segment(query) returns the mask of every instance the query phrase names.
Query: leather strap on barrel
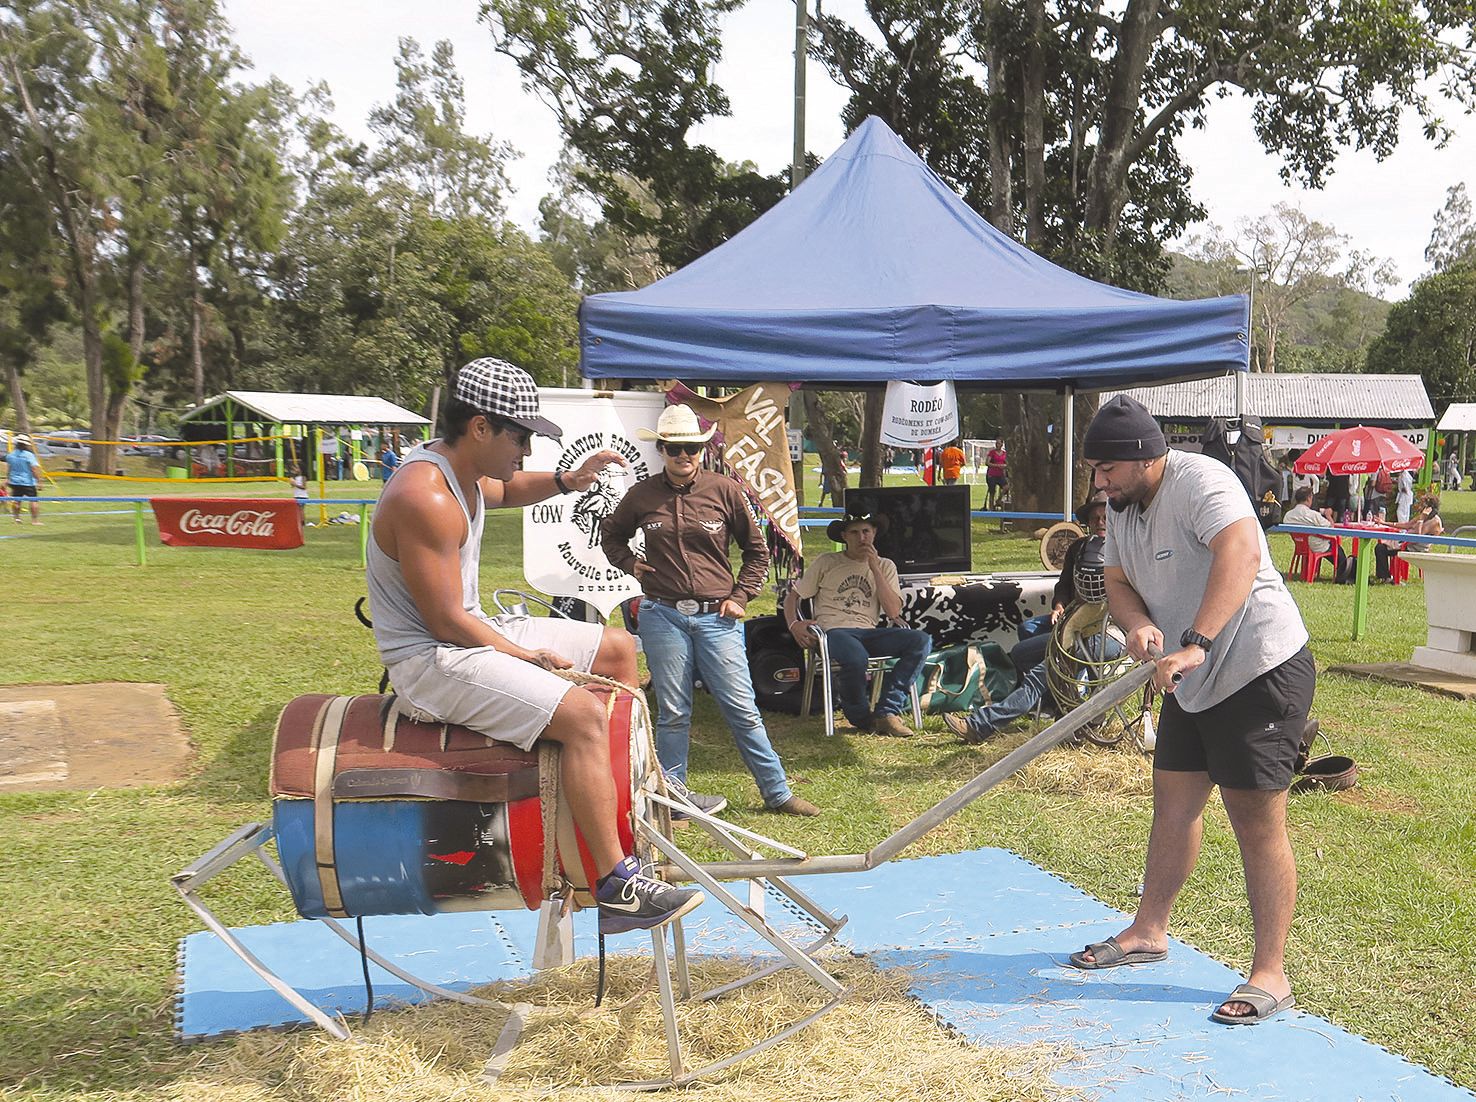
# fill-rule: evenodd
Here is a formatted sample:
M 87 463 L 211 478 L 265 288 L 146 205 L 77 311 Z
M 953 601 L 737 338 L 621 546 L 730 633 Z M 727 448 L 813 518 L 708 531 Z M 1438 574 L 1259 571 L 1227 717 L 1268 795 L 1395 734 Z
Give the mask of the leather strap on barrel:
M 558 846 L 557 837 L 557 823 L 559 806 L 560 748 L 558 744 L 542 738 L 538 743 L 538 779 L 542 818 L 543 848 L 542 889 L 545 900 L 565 893 L 565 878 L 555 869 Z
M 383 739 L 383 750 L 388 753 L 394 749 L 398 723 L 403 713 L 399 704 L 399 698 L 397 694 L 391 693 L 383 697 L 380 708 L 380 717 Z
M 337 750 L 346 711 L 354 697 L 338 696 L 332 698 L 320 714 L 314 732 L 315 766 L 314 789 L 314 820 L 315 860 L 324 908 L 330 916 L 337 918 L 349 917 L 344 907 L 337 875 L 334 841 L 333 802 L 333 781 Z
M 365 768 L 344 770 L 332 780 L 332 795 L 339 799 L 364 798 L 412 797 L 480 803 L 506 803 L 539 795 L 539 781 L 537 768 L 529 766 L 511 773 L 481 774 L 438 769 L 402 768 Z

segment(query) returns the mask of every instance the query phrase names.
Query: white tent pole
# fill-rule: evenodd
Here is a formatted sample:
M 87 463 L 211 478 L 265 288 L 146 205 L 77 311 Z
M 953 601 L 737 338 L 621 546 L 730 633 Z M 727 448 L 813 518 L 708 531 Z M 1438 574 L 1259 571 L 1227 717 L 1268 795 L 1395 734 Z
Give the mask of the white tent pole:
M 1063 484 L 1063 520 L 1070 520 L 1072 516 L 1073 494 L 1074 444 L 1074 387 L 1067 385 L 1064 392 L 1063 405 L 1063 449 L 1064 461 Z

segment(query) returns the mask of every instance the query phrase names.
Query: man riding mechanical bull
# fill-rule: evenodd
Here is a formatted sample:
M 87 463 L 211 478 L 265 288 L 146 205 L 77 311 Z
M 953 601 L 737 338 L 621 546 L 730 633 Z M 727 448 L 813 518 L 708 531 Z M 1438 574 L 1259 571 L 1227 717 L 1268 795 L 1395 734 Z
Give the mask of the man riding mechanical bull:
M 514 616 L 488 617 L 481 608 L 478 584 L 480 551 L 487 509 L 522 507 L 561 494 L 589 491 L 608 465 L 625 461 L 612 450 L 598 451 L 572 472 L 536 473 L 521 470 L 535 433 L 558 441 L 561 429 L 540 415 L 537 386 L 524 371 L 496 359 L 478 359 L 461 368 L 445 416 L 445 436 L 413 449 L 386 485 L 375 513 L 367 555 L 367 576 L 377 647 L 396 692 L 422 717 L 469 728 L 527 751 L 542 738 L 560 744 L 561 784 L 573 817 L 588 844 L 600 876 L 595 893 L 603 934 L 658 927 L 691 911 L 704 900 L 701 891 L 677 888 L 645 875 L 635 858 L 624 853 L 617 832 L 616 801 L 604 709 L 595 695 L 552 672 L 571 668 L 633 685 L 637 675 L 634 640 L 623 630 L 568 620 Z

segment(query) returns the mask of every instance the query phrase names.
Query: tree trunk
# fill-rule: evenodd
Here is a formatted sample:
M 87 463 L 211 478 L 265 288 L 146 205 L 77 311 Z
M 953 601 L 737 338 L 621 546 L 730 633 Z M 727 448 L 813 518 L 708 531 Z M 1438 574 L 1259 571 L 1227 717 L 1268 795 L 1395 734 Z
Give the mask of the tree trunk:
M 877 388 L 866 392 L 864 403 L 862 435 L 862 458 L 859 485 L 863 487 L 875 487 L 883 485 L 884 453 L 880 437 L 885 399 L 885 389 Z
M 806 388 L 802 393 L 810 437 L 815 446 L 821 461 L 822 488 L 827 483 L 833 487 L 845 487 L 847 479 L 844 461 L 839 450 L 835 444 L 833 427 L 819 400 L 819 392 Z
M 135 363 L 141 362 L 145 335 L 145 266 L 141 256 L 134 256 L 131 260 L 129 271 L 128 304 L 129 310 L 129 349 Z
M 8 386 L 12 405 L 16 412 L 16 427 L 18 432 L 30 434 L 31 430 L 28 413 L 28 409 L 17 364 L 7 357 L 6 366 Z
M 202 343 L 202 305 L 195 266 L 191 262 L 190 343 L 190 352 L 194 398 L 196 406 L 201 405 L 205 401 Z
M 1026 243 L 1037 252 L 1044 252 L 1046 247 L 1045 202 L 1045 65 L 1043 39 L 1045 31 L 1044 0 L 1029 0 L 1027 7 L 1029 38 L 1022 61 L 1021 91 L 1022 109 L 1022 154 L 1025 195 L 1025 223 Z
M 1052 416 L 1052 395 L 1018 393 L 1003 395 L 1002 407 L 1006 428 L 1004 432 L 1008 454 L 1009 500 L 1014 511 L 1047 511 L 1060 501 L 1060 467 L 1051 461 L 1047 426 L 1060 418 Z
M 1159 0 L 1129 0 L 1120 22 L 1117 51 L 1112 60 L 1099 140 L 1088 170 L 1088 193 L 1086 207 L 1086 228 L 1098 235 L 1105 267 L 1110 270 L 1119 218 L 1127 197 L 1128 150 L 1140 121 L 1143 77 L 1154 41 L 1152 26 L 1158 17 Z
M 1059 395 L 1023 393 L 1003 396 L 1002 404 L 1006 427 L 1004 434 L 1009 455 L 1009 497 L 1012 510 L 1061 514 L 1066 457 L 1063 447 L 1063 399 Z M 1077 503 L 1086 497 L 1090 481 L 1090 470 L 1081 458 L 1081 444 L 1086 428 L 1099 406 L 1098 396 L 1092 394 L 1076 396 L 1073 404 L 1074 438 L 1071 444 L 1071 459 L 1073 470 L 1073 497 Z
M 129 257 L 127 289 L 128 325 L 128 345 L 133 364 L 137 364 L 141 359 L 145 336 L 145 265 L 141 255 L 135 253 Z M 106 424 L 102 439 L 113 442 L 122 438 L 123 420 L 133 385 L 130 379 L 107 379 L 107 396 L 104 416 Z M 95 467 L 102 473 L 111 473 L 115 468 L 116 448 L 111 443 L 100 446 L 94 446 Z
M 988 218 L 994 227 L 1007 234 L 1011 232 L 1013 220 L 1011 166 L 1013 150 L 1007 116 L 1008 106 L 1013 97 L 1004 68 L 1003 52 L 996 43 L 988 48 L 985 57 L 989 108 L 985 126 L 985 135 L 989 157 L 990 200 Z M 990 19 L 998 19 L 998 4 L 989 4 Z
M 87 380 L 89 407 L 89 423 L 92 439 L 100 441 L 112 439 L 107 434 L 107 396 L 103 365 L 102 335 L 96 307 L 90 290 L 85 296 L 81 322 L 85 372 Z M 93 445 L 87 469 L 94 473 L 106 473 L 106 458 L 103 447 Z
M 230 334 L 232 339 L 233 355 L 232 362 L 228 365 L 227 378 L 228 388 L 233 389 L 238 385 L 239 373 L 244 363 L 246 352 L 246 344 L 244 334 L 244 327 L 237 323 L 230 326 Z M 395 392 L 398 396 L 398 386 Z

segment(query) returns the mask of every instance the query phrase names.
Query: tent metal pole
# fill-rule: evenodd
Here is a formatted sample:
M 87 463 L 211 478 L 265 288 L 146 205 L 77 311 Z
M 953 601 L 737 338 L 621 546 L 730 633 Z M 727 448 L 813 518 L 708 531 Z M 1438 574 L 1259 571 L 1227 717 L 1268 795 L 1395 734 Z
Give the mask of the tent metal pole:
M 1063 450 L 1064 460 L 1062 509 L 1063 513 L 1063 520 L 1071 520 L 1073 513 L 1074 430 L 1074 387 L 1067 385 L 1064 390 L 1063 403 Z

